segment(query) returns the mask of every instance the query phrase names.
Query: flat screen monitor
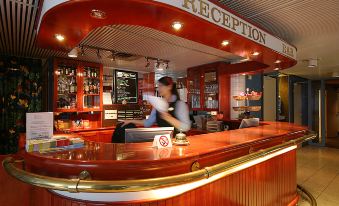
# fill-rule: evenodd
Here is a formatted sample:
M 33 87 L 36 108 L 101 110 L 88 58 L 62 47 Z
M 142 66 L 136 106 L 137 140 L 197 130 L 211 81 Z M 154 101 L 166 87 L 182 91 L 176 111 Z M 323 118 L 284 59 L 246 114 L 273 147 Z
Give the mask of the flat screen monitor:
M 243 128 L 254 127 L 259 126 L 259 118 L 251 118 L 247 119 L 243 119 L 239 127 L 239 129 Z
M 125 143 L 129 143 L 148 142 L 152 142 L 155 136 L 155 135 L 159 135 L 170 134 L 170 137 L 173 138 L 174 128 L 175 127 L 159 127 L 155 128 L 136 128 L 126 129 L 125 132 Z

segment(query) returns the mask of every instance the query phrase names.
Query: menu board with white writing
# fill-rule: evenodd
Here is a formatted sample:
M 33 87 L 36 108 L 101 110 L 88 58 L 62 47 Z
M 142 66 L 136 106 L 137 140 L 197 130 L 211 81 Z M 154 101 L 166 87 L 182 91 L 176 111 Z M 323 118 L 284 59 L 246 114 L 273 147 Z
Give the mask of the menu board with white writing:
M 119 70 L 115 70 L 115 84 L 116 90 L 115 88 L 116 98 L 116 102 L 117 104 L 128 103 L 137 103 L 138 97 L 138 76 L 137 72 L 123 71 Z

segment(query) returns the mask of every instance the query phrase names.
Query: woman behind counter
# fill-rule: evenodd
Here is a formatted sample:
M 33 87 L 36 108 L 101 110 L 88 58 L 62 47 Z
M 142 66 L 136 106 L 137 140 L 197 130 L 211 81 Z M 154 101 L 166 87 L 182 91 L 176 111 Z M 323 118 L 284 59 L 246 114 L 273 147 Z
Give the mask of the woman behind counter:
M 150 127 L 156 123 L 160 127 L 174 127 L 177 134 L 180 130 L 184 132 L 189 130 L 191 126 L 189 115 L 189 111 L 188 107 L 185 102 L 181 101 L 177 92 L 176 85 L 171 77 L 166 76 L 158 79 L 158 89 L 159 95 L 165 99 L 169 105 L 167 112 L 160 112 L 153 108 L 150 115 L 148 119 L 144 120 L 125 120 L 124 125 L 131 123 L 133 123 L 137 125 L 141 125 L 145 127 Z

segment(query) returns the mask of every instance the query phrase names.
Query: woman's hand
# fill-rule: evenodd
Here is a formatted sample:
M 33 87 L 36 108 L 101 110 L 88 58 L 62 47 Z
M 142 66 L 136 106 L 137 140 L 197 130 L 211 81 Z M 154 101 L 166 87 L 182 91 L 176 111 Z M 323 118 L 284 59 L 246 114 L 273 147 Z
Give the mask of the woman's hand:
M 161 112 L 160 115 L 162 119 L 170 123 L 174 120 L 172 119 L 176 119 L 167 112 Z

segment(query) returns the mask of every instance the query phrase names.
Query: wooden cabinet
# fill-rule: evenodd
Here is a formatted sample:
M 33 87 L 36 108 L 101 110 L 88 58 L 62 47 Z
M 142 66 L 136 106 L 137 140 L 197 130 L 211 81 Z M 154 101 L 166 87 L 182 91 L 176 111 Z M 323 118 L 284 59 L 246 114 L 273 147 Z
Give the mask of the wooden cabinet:
M 213 111 L 220 111 L 220 108 L 224 108 L 225 102 L 229 99 L 225 99 L 225 95 L 229 96 L 225 89 L 225 88 L 230 89 L 229 81 L 224 81 L 228 79 L 222 71 L 221 71 L 219 63 L 214 63 L 212 64 L 204 65 L 196 67 L 190 68 L 187 70 L 188 88 L 188 101 L 189 105 L 192 110 Z M 220 79 L 222 76 L 224 79 Z
M 53 59 L 52 69 L 53 82 L 51 91 L 53 91 L 53 98 L 52 107 L 54 112 L 81 112 L 98 111 L 102 111 L 103 77 L 103 68 L 101 64 L 65 59 Z

